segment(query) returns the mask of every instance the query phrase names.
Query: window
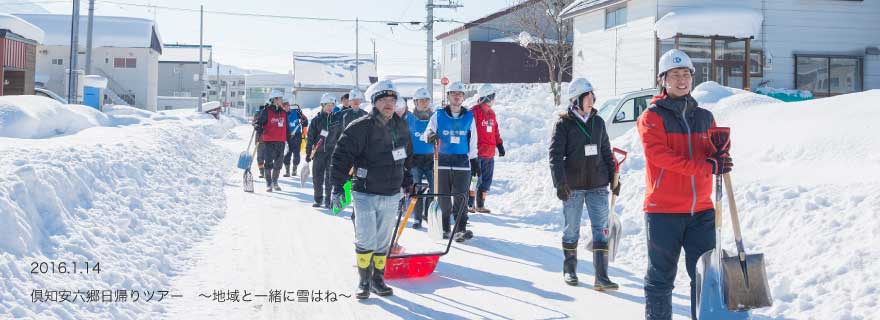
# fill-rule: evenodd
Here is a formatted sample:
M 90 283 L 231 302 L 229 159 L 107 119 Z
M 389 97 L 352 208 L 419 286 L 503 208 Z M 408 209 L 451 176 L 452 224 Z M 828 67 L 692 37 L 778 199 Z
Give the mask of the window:
M 136 68 L 136 58 L 114 58 L 114 68 Z
M 235 97 L 236 96 L 236 92 L 234 91 L 229 92 L 231 93 L 231 97 Z
M 457 59 L 457 58 L 459 54 L 459 43 L 455 42 L 457 43 L 454 43 L 450 44 L 449 48 L 450 50 L 450 59 L 453 60 Z
M 627 11 L 627 6 L 622 6 L 624 7 L 619 7 L 610 9 L 606 9 L 605 18 L 606 16 L 605 24 L 605 28 L 608 29 L 616 27 L 622 25 L 626 23 Z
M 214 90 L 210 91 L 209 90 L 209 95 L 217 95 L 217 91 L 212 91 Z
M 627 100 L 621 107 L 615 116 L 613 123 L 633 122 L 637 120 L 640 114 L 646 110 L 648 106 L 648 100 L 652 98 L 651 96 L 643 96 Z
M 238 85 L 244 85 L 245 83 L 245 81 L 243 80 L 238 80 Z
M 244 102 L 242 101 L 237 101 L 237 106 L 243 107 L 244 106 Z
M 214 85 L 218 84 L 217 83 L 217 80 L 209 80 L 209 84 Z
M 51 62 L 51 64 L 56 65 L 63 65 L 63 59 L 52 59 Z
M 245 91 L 241 90 L 240 92 L 239 90 L 239 95 L 242 96 L 246 95 L 245 94 Z
M 796 61 L 795 66 L 796 80 L 795 87 L 800 90 L 806 90 L 811 91 L 816 97 L 825 97 L 861 91 L 863 90 L 863 80 L 862 57 L 844 56 L 800 55 L 795 55 Z

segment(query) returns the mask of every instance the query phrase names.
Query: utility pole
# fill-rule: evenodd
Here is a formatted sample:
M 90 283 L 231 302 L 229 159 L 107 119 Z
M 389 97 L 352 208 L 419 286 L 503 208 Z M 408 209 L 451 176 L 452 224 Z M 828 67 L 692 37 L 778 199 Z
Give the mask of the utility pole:
M 451 0 L 449 0 L 448 4 L 434 4 L 432 0 L 427 0 L 426 8 L 427 12 L 426 24 L 425 25 L 427 45 L 426 77 L 426 88 L 433 97 L 433 70 L 434 72 L 433 63 L 433 25 L 434 21 L 433 10 L 436 8 L 446 8 L 455 9 L 463 6 Z
M 221 85 L 220 72 L 220 68 L 219 64 L 217 65 L 216 66 L 216 71 L 217 91 L 217 99 L 219 102 L 221 94 L 221 90 L 220 83 Z M 210 55 L 213 56 L 213 55 L 214 54 Z M 222 106 L 225 107 L 225 106 L 226 105 Z
M 359 64 L 360 66 L 359 57 L 359 18 L 356 17 L 356 37 L 355 41 L 356 45 L 356 50 L 355 54 L 356 56 L 355 77 L 355 89 L 356 87 L 359 91 Z
M 378 63 L 376 55 L 375 38 L 371 38 L 371 40 L 373 48 L 373 62 L 376 67 L 378 67 Z
M 78 25 L 80 17 L 79 14 L 79 10 L 80 0 L 73 0 L 73 6 L 71 20 L 71 34 L 69 67 L 68 82 L 68 104 L 75 104 L 77 101 L 77 73 L 76 73 L 78 49 L 78 33 L 79 29 Z
M 203 5 L 200 5 L 200 29 L 199 52 L 199 96 L 197 100 L 197 111 L 202 113 L 202 97 L 205 92 L 205 85 L 204 78 L 205 66 L 203 63 Z
M 85 60 L 86 58 L 85 67 L 85 74 L 91 74 L 92 50 L 93 32 L 93 26 L 94 6 L 95 0 L 89 0 L 88 14 L 87 31 L 87 36 L 86 53 Z

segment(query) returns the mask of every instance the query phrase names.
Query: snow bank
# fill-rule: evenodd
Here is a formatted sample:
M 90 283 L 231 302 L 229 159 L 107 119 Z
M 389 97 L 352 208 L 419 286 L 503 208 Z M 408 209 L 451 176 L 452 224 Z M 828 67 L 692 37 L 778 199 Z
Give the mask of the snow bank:
M 90 127 L 111 125 L 111 120 L 105 115 L 90 107 L 79 105 L 64 105 L 52 99 L 36 96 L 2 96 L 0 100 L 0 137 L 27 138 L 45 138 L 60 135 L 71 134 Z
M 740 38 L 747 38 L 760 35 L 763 19 L 762 12 L 756 10 L 738 7 L 713 6 L 702 8 L 677 8 L 660 18 L 655 24 L 654 29 L 657 33 L 658 38 L 663 39 L 671 38 L 678 34 L 705 36 L 728 36 Z
M 880 251 L 875 249 L 880 240 L 880 222 L 875 213 L 880 211 L 880 156 L 875 152 L 880 146 L 871 129 L 880 116 L 880 112 L 872 102 L 880 99 L 878 90 L 794 103 L 782 103 L 773 98 L 720 86 L 714 83 L 704 83 L 694 93 L 701 105 L 714 112 L 718 125 L 732 127 L 732 155 L 736 164 L 733 180 L 747 251 L 765 253 L 775 306 L 755 312 L 770 317 L 836 319 L 866 319 L 872 317 L 880 299 Z M 508 156 L 497 159 L 496 176 L 488 206 L 515 220 L 517 225 L 562 231 L 561 203 L 556 199 L 547 161 L 547 149 L 556 115 L 552 107 L 552 98 L 546 85 L 498 85 L 497 113 Z M 638 133 L 634 130 L 612 141 L 612 145 L 629 151 L 629 158 L 621 170 L 622 192 L 615 210 L 625 227 L 617 265 L 630 270 L 644 270 L 646 263 L 644 214 L 642 210 L 644 190 L 644 155 Z M 675 292 L 689 295 L 683 254 Z M 722 242 L 727 250 L 734 250 L 730 221 L 725 221 Z
M 181 253 L 202 238 L 225 214 L 224 178 L 235 155 L 213 144 L 203 125 L 178 121 L 155 121 L 148 125 L 116 127 L 97 127 L 74 134 L 50 139 L 29 140 L 0 138 L 0 210 L 0 292 L 0 318 L 44 318 L 67 319 L 103 318 L 126 319 L 142 318 L 146 312 L 162 312 L 166 304 L 138 302 L 118 303 L 31 303 L 31 293 L 35 290 L 174 290 L 169 280 L 181 265 Z M 84 263 L 100 263 L 102 272 L 81 275 L 61 274 L 31 274 L 30 262 L 66 262 L 69 272 L 73 262 L 78 262 L 81 271 Z M 131 109 L 111 108 L 120 113 L 127 112 L 134 117 L 146 115 Z

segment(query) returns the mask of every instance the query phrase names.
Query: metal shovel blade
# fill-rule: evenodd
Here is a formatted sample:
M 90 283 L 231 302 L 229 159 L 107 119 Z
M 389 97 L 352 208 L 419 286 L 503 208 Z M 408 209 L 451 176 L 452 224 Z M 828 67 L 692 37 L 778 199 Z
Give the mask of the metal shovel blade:
M 310 171 L 308 162 L 302 168 L 300 171 L 300 181 L 301 187 L 305 187 L 305 182 L 309 179 L 309 175 Z
M 246 169 L 243 175 L 243 191 L 253 193 L 254 191 L 254 183 L 253 176 L 250 170 L 251 169 Z
M 763 254 L 745 254 L 745 260 L 743 261 L 737 256 L 729 256 L 725 251 L 721 261 L 722 269 L 722 292 L 724 296 L 724 301 L 727 306 L 728 310 L 734 310 L 739 311 L 767 307 L 773 305 L 766 273 Z
M 701 255 L 698 261 L 696 271 L 696 310 L 698 319 L 739 320 L 750 319 L 750 313 L 747 311 L 732 311 L 727 308 L 723 299 L 720 270 L 720 261 L 716 254 L 716 250 L 713 249 Z
M 617 248 L 620 242 L 620 238 L 622 233 L 622 227 L 620 222 L 616 215 L 612 213 L 609 216 L 609 236 L 608 234 L 609 261 L 612 262 L 615 260 L 615 257 L 618 250 Z

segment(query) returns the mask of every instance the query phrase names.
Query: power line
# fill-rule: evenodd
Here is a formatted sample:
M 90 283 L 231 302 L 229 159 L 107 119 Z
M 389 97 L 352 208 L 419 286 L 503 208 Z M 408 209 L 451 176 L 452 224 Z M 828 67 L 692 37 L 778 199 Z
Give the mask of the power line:
M 417 25 L 423 23 L 418 21 L 403 21 L 381 20 L 363 20 L 317 17 L 293 16 L 240 12 L 205 10 L 205 13 L 221 15 L 267 18 L 297 20 L 320 21 L 345 22 L 356 22 L 390 24 L 406 24 Z M 151 5 L 105 0 L 100 0 L 101 2 L 118 5 L 168 10 L 170 11 L 191 12 L 200 12 L 196 9 Z

